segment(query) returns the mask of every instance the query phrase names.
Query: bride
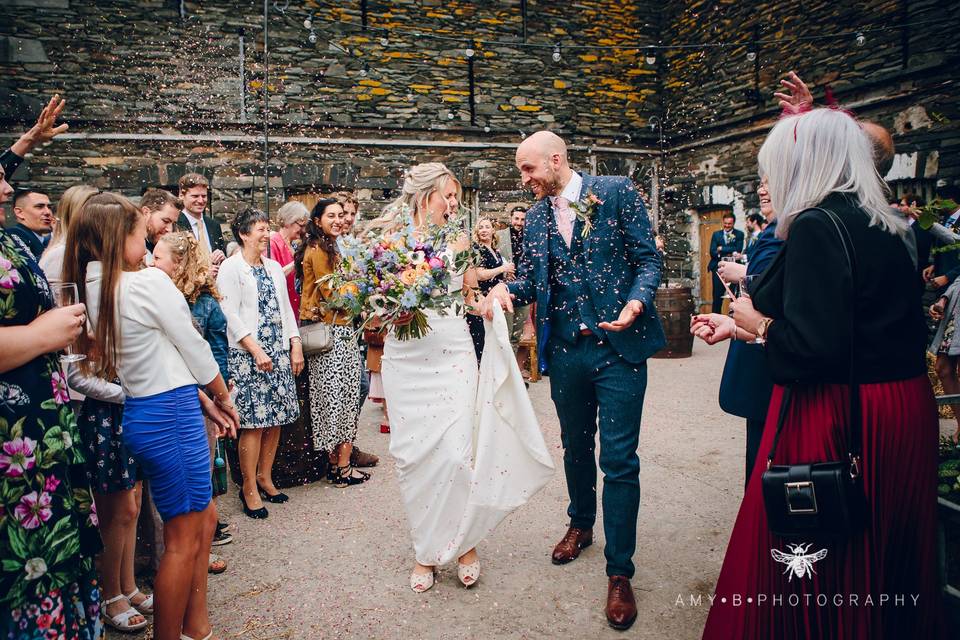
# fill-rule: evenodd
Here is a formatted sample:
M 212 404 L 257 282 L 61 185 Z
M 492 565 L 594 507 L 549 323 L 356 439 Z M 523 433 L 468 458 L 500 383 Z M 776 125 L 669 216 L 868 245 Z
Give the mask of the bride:
M 459 581 L 469 588 L 480 576 L 480 561 L 475 547 L 506 516 L 545 484 L 554 469 L 510 348 L 502 314 L 493 330 L 488 322 L 488 335 L 502 326 L 501 341 L 488 339 L 487 355 L 479 372 L 473 344 L 463 312 L 453 310 L 445 317 L 427 310 L 430 331 L 421 338 L 399 341 L 391 333 L 385 341 L 381 372 L 386 402 L 391 408 L 391 455 L 395 458 L 399 481 L 412 536 L 416 563 L 410 578 L 410 588 L 421 594 L 433 587 L 438 567 L 457 557 Z M 387 207 L 381 217 L 371 222 L 371 228 L 389 231 L 397 225 L 399 211 L 412 211 L 415 226 L 424 232 L 429 224 L 443 225 L 458 208 L 462 185 L 448 168 L 438 162 L 416 165 L 406 174 L 400 198 Z M 462 287 L 469 305 L 477 282 L 474 268 L 468 268 L 464 274 L 452 278 L 451 288 Z M 469 239 L 464 233 L 447 251 L 456 252 L 469 249 Z

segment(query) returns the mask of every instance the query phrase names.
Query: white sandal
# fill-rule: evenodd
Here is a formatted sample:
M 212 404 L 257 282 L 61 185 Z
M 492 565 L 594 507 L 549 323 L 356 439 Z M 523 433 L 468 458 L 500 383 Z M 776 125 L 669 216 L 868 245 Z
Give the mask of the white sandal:
M 199 640 L 210 640 L 213 636 L 213 632 L 212 630 L 203 638 Z M 194 640 L 194 639 L 184 634 L 180 634 L 180 640 Z
M 460 581 L 465 587 L 470 588 L 476 583 L 480 576 L 480 561 L 478 560 L 469 564 L 464 564 L 458 563 L 458 577 Z
M 435 583 L 435 578 L 437 571 L 436 567 L 433 567 L 430 573 L 422 574 L 423 573 L 412 572 L 410 578 L 410 588 L 417 593 L 424 593 L 433 587 Z
M 134 624 L 130 624 L 129 619 L 135 616 L 139 616 L 144 617 L 142 613 L 131 607 L 118 614 L 111 616 L 107 613 L 107 606 L 127 598 L 122 593 L 115 597 L 105 600 L 102 604 L 101 615 L 105 623 L 109 626 L 121 632 L 133 632 L 138 631 L 146 627 L 149 623 L 145 618 L 142 622 Z
M 133 592 L 124 596 L 130 601 L 134 609 L 144 615 L 152 615 L 154 612 L 154 595 L 152 594 L 148 595 L 144 601 L 139 604 L 134 604 L 131 600 L 139 594 L 145 595 L 136 587 Z

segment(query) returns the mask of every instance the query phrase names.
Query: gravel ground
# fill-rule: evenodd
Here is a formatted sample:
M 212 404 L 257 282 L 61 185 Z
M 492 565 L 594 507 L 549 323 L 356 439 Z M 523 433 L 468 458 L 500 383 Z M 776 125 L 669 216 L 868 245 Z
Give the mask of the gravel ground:
M 711 594 L 742 493 L 744 421 L 722 413 L 716 399 L 726 347 L 697 344 L 692 359 L 651 360 L 640 445 L 642 494 L 634 584 L 640 613 L 632 630 L 621 633 L 608 628 L 603 611 L 606 593 L 601 522 L 595 530 L 597 541 L 574 562 L 560 567 L 550 564 L 550 551 L 566 529 L 566 496 L 557 418 L 549 394 L 549 378 L 530 386 L 530 394 L 558 469 L 553 479 L 533 500 L 510 516 L 479 548 L 484 572 L 477 586 L 467 591 L 457 582 L 455 565 L 443 567 L 438 584 L 426 594 L 416 595 L 407 586 L 413 556 L 386 434 L 378 433 L 379 407 L 368 403 L 362 414 L 358 446 L 382 456 L 371 481 L 357 488 L 336 489 L 322 483 L 286 490 L 292 500 L 285 505 L 270 506 L 270 518 L 259 522 L 243 516 L 234 491 L 220 499 L 221 516 L 235 525 L 235 542 L 217 550 L 230 564 L 227 573 L 209 578 L 211 615 L 217 637 L 252 639 L 375 638 L 379 639 L 546 638 L 699 638 L 707 613 L 707 606 L 690 606 L 690 596 Z

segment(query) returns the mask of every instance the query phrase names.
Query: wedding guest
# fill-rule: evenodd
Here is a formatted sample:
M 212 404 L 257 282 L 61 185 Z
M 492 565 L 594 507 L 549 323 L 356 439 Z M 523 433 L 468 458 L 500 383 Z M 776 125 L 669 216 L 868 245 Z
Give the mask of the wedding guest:
M 26 155 L 36 147 L 46 144 L 62 133 L 68 130 L 69 126 L 65 123 L 57 125 L 56 121 L 61 115 L 66 103 L 65 99 L 61 98 L 59 94 L 55 94 L 43 108 L 34 125 L 19 137 L 12 146 L 0 154 L 0 166 L 3 170 L 7 181 L 11 180 L 14 173 L 23 161 Z
M 508 280 L 516 273 L 514 263 L 505 260 L 498 250 L 498 239 L 495 234 L 492 219 L 481 217 L 475 225 L 473 232 L 473 243 L 474 263 L 480 291 L 484 295 L 492 289 L 495 285 Z M 467 319 L 478 362 L 480 361 L 483 351 L 485 334 L 484 321 L 481 316 L 469 314 Z
M 297 290 L 295 280 L 295 267 L 293 259 L 294 250 L 293 244 L 300 241 L 308 221 L 309 213 L 305 206 L 301 203 L 296 201 L 289 201 L 280 207 L 277 213 L 277 219 L 279 226 L 279 230 L 270 234 L 270 257 L 281 265 L 285 277 L 288 296 L 295 317 L 299 317 L 300 294 Z
M 762 211 L 759 213 L 752 213 L 747 216 L 745 220 L 745 226 L 748 232 L 744 252 L 747 253 L 757 240 L 759 235 L 766 226 L 767 220 Z
M 773 388 L 773 383 L 762 346 L 758 344 L 750 344 L 736 339 L 737 332 L 731 329 L 731 340 L 720 385 L 720 406 L 726 412 L 746 419 L 745 484 L 749 482 L 757 455 Z M 764 217 L 763 229 L 747 252 L 747 265 L 727 262 L 719 265 L 718 274 L 724 282 L 739 282 L 741 277 L 762 275 L 782 247 L 783 241 L 775 236 L 777 223 L 769 193 L 767 180 L 764 176 L 757 190 L 761 212 Z M 720 314 L 704 314 L 693 317 L 691 331 L 696 332 L 704 322 L 717 326 L 725 324 L 732 326 L 733 318 Z
M 182 201 L 167 190 L 153 188 L 145 191 L 140 200 L 139 206 L 141 211 L 146 218 L 146 227 L 147 231 L 146 242 L 147 252 L 144 261 L 147 266 L 153 266 L 153 249 L 159 240 L 164 234 L 172 232 L 183 205 Z
M 0 227 L 0 299 L 8 311 L 0 316 L 0 382 L 11 402 L 0 403 L 0 422 L 20 425 L 18 433 L 4 428 L 0 433 L 0 510 L 4 515 L 4 525 L 0 530 L 0 546 L 4 551 L 0 575 L 0 636 L 7 638 L 50 637 L 69 640 L 99 640 L 103 635 L 101 616 L 101 591 L 94 568 L 94 557 L 100 546 L 96 515 L 83 468 L 84 455 L 59 360 L 59 352 L 76 341 L 85 323 L 85 307 L 81 304 L 55 308 L 50 288 L 27 246 L 18 238 Z M 6 181 L 4 165 L 0 164 L 0 204 L 7 202 L 13 191 Z M 71 546 L 47 544 L 53 534 L 72 541 Z
M 348 191 L 340 191 L 334 195 L 343 210 L 343 216 L 341 224 L 341 235 L 351 235 L 359 215 L 359 201 L 353 193 Z
M 274 486 L 272 472 L 280 436 L 280 428 L 295 421 L 300 414 L 294 377 L 298 375 L 304 364 L 298 328 L 287 293 L 285 276 L 279 263 L 262 255 L 268 243 L 269 221 L 266 215 L 255 208 L 239 213 L 231 224 L 234 237 L 239 239 L 242 248 L 239 253 L 223 261 L 216 282 L 222 297 L 221 306 L 228 323 L 229 369 L 236 391 L 236 402 L 240 417 L 239 459 L 243 481 L 240 498 L 245 514 L 253 519 L 267 518 L 268 512 L 261 499 L 277 504 L 288 501 L 289 497 Z
M 734 228 L 736 216 L 731 212 L 725 212 L 722 217 L 722 228 L 714 232 L 711 237 L 709 250 L 710 260 L 708 264 L 708 270 L 712 275 L 712 313 L 721 313 L 725 289 L 719 276 L 717 270 L 723 258 L 736 257 L 743 250 L 744 240 L 743 232 Z
M 225 253 L 227 257 L 231 257 L 239 252 L 240 248 L 240 244 L 234 241 L 230 241 L 227 245 Z
M 166 273 L 187 301 L 195 326 L 209 346 L 224 380 L 232 387 L 228 369 L 228 354 L 227 321 L 218 303 L 220 297 L 208 266 L 200 253 L 198 242 L 188 231 L 164 234 L 155 246 L 154 265 Z M 220 546 L 232 542 L 233 537 L 226 524 L 218 521 L 215 531 L 212 546 Z M 212 463 L 215 458 L 217 437 L 215 424 L 206 420 L 208 444 Z M 210 573 L 221 573 L 226 570 L 226 561 L 214 556 L 208 568 Z
M 225 251 L 226 247 L 220 224 L 208 216 L 204 216 L 208 201 L 209 183 L 205 177 L 196 173 L 187 173 L 181 177 L 178 183 L 179 189 L 179 197 L 182 201 L 184 207 L 177 221 L 177 226 L 184 230 L 191 232 L 198 241 L 201 252 L 205 258 L 209 259 L 212 266 L 211 273 L 215 278 L 220 265 L 226 257 Z
M 523 257 L 524 245 L 523 241 L 525 217 L 527 209 L 521 205 L 511 207 L 509 214 L 509 224 L 508 228 L 498 233 L 499 243 L 499 248 L 504 260 L 516 265 Z M 530 305 L 515 306 L 513 311 L 507 314 L 511 345 L 515 354 L 518 352 L 520 341 L 522 337 L 525 324 L 530 315 Z M 524 369 L 524 376 L 528 378 L 528 374 Z
M 39 260 L 48 243 L 53 229 L 54 217 L 49 197 L 45 194 L 31 189 L 17 191 L 13 199 L 13 210 L 17 223 L 8 229 L 9 233 L 20 238 L 31 252 L 34 260 Z
M 155 581 L 154 637 L 163 640 L 207 637 L 211 633 L 207 610 L 207 553 L 217 517 L 211 499 L 209 456 L 203 422 L 204 410 L 216 418 L 225 433 L 235 429 L 237 418 L 224 381 L 209 348 L 194 328 L 187 304 L 165 273 L 153 268 L 138 270 L 145 251 L 146 219 L 128 199 L 110 192 L 91 196 L 73 222 L 65 256 L 64 281 L 76 283 L 90 315 L 92 338 L 82 333 L 78 346 L 89 355 L 96 344 L 96 358 L 81 361 L 81 370 L 108 379 L 118 376 L 124 389 L 123 441 L 150 481 L 150 492 L 164 523 L 164 552 Z M 209 390 L 215 399 L 212 404 L 198 389 L 198 382 Z
M 381 406 L 383 416 L 380 426 L 380 433 L 390 433 L 389 411 L 384 392 L 382 378 L 382 360 L 384 347 L 385 331 L 369 329 L 364 331 L 364 342 L 367 348 L 366 359 L 366 368 L 369 373 L 369 381 L 368 396 L 371 401 Z
M 65 243 L 68 227 L 73 216 L 91 195 L 98 193 L 97 189 L 88 185 L 75 185 L 64 191 L 57 205 L 57 215 L 59 219 L 59 223 L 53 233 L 50 241 L 39 260 L 39 264 L 49 282 L 53 284 L 61 281 Z
M 309 396 L 314 450 L 328 452 L 330 460 L 328 479 L 334 486 L 342 488 L 361 484 L 370 478 L 369 474 L 359 471 L 351 462 L 353 443 L 357 434 L 361 369 L 359 350 L 349 316 L 326 306 L 332 291 L 331 285 L 320 280 L 333 272 L 339 261 L 337 238 L 340 234 L 343 209 L 335 198 L 320 199 L 314 207 L 305 231 L 305 237 L 295 256 L 297 272 L 303 283 L 300 317 L 303 326 L 319 322 L 328 325 L 333 341 L 332 350 L 311 356 L 308 360 L 309 374 Z
M 867 510 L 858 528 L 835 540 L 810 532 L 816 549 L 828 552 L 816 565 L 816 591 L 827 594 L 911 593 L 918 598 L 912 607 L 839 605 L 828 610 L 802 601 L 798 607 L 734 606 L 731 594 L 770 594 L 791 597 L 807 590 L 804 580 L 792 581 L 770 557 L 771 549 L 786 549 L 785 540 L 770 533 L 760 480 L 766 465 L 755 466 L 735 523 L 704 633 L 705 638 L 939 637 L 941 596 L 938 576 L 936 482 L 938 418 L 924 359 L 925 330 L 920 303 L 920 288 L 903 238 L 909 231 L 902 217 L 889 207 L 873 161 L 870 140 L 853 117 L 836 109 L 815 109 L 803 115 L 781 119 L 770 132 L 759 153 L 760 173 L 767 176 L 772 205 L 778 216 L 777 235 L 786 242 L 749 297 L 741 297 L 732 304 L 735 327 L 703 325 L 704 337 L 715 340 L 736 333 L 742 340 L 760 336 L 775 385 L 759 455 L 777 465 L 847 460 L 850 375 L 858 385 L 862 454 L 856 461 Z M 777 427 L 782 404 L 787 403 L 781 432 Z M 812 206 L 831 211 L 840 221 Z

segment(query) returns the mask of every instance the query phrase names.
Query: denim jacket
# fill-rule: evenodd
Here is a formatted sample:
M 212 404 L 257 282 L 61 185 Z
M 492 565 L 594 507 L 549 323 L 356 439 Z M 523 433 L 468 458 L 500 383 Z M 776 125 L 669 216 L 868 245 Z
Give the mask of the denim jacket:
M 211 294 L 204 291 L 190 307 L 194 323 L 201 335 L 209 345 L 225 382 L 229 380 L 228 365 L 227 320 L 221 309 L 219 304 Z

